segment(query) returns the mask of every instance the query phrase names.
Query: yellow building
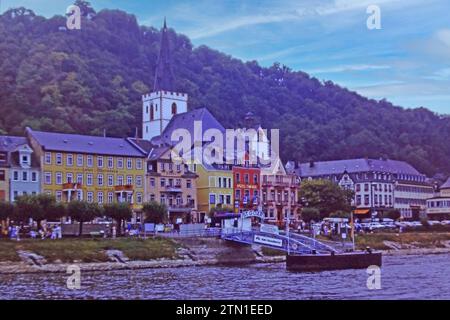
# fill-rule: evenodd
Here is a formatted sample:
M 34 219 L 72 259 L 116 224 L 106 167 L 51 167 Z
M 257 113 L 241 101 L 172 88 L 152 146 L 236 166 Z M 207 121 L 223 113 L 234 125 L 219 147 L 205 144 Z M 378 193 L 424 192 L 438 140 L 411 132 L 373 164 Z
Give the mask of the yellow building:
M 133 204 L 134 209 L 139 209 L 144 201 L 145 190 L 145 163 L 146 155 L 125 139 L 94 136 L 41 132 L 26 128 L 26 135 L 41 164 L 41 190 L 46 193 L 54 195 L 58 201 L 69 202 L 76 199 L 99 203 L 99 204 L 126 201 Z
M 199 177 L 197 183 L 197 196 L 199 213 L 203 215 L 208 214 L 211 209 L 219 205 L 229 207 L 233 207 L 233 179 L 232 166 L 227 164 L 213 165 L 204 164 L 190 164 L 189 167 L 191 171 L 196 173 Z

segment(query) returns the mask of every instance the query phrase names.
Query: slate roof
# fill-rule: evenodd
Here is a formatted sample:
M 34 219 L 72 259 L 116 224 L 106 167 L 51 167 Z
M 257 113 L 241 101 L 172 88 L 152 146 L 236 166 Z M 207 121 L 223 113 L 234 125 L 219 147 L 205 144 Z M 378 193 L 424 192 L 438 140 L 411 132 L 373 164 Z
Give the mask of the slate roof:
M 160 52 L 159 53 L 157 65 L 155 73 L 154 87 L 153 90 L 154 92 L 163 90 L 168 91 L 175 91 L 174 86 L 174 78 L 172 68 L 169 38 L 167 25 L 164 19 L 164 25 L 161 34 Z
M 44 150 L 51 151 L 98 154 L 105 155 L 119 156 L 142 157 L 146 155 L 133 145 L 126 139 L 97 136 L 93 136 L 73 134 L 54 133 L 37 131 L 27 128 L 26 130 L 27 134 L 34 138 L 42 147 Z
M 171 141 L 171 136 L 173 132 L 177 129 L 184 129 L 188 130 L 191 135 L 191 139 L 194 140 L 194 121 L 202 121 L 202 131 L 204 134 L 206 130 L 211 129 L 217 129 L 224 133 L 225 133 L 225 129 L 217 119 L 211 114 L 207 108 L 199 108 L 183 113 L 178 114 L 173 117 L 163 132 L 161 136 L 156 139 L 155 141 L 172 145 L 176 144 Z
M 0 136 L 0 152 L 10 152 L 15 151 L 16 148 L 20 146 L 28 143 L 27 139 L 25 137 L 11 136 Z
M 450 189 L 450 176 L 443 185 L 441 185 L 440 189 Z
M 314 162 L 312 168 L 310 163 L 301 163 L 299 168 L 295 171 L 302 177 L 309 177 L 336 174 L 341 174 L 345 171 L 349 173 L 366 172 L 372 171 L 385 172 L 396 174 L 423 175 L 407 162 L 387 159 L 370 159 L 362 158 L 360 159 L 353 159 L 329 161 Z

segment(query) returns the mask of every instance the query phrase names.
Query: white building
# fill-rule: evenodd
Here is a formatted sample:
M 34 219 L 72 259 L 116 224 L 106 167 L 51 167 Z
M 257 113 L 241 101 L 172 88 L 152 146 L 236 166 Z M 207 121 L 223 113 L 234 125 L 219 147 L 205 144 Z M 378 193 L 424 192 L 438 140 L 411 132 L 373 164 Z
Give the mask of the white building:
M 426 177 L 406 162 L 387 159 L 370 159 L 362 158 L 356 159 L 303 163 L 294 168 L 295 172 L 303 179 L 325 179 L 333 181 L 342 187 L 353 190 L 355 194 L 352 205 L 357 208 L 356 212 L 360 214 L 380 214 L 391 209 L 398 209 L 403 217 L 418 219 L 420 215 L 425 215 L 426 199 L 433 198 L 433 187 L 426 182 Z

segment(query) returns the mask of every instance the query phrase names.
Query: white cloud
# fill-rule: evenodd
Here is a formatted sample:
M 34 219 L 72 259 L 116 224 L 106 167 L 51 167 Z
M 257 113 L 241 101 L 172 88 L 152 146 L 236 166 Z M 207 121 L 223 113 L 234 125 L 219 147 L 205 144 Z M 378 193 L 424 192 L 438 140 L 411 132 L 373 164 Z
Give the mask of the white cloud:
M 360 64 L 357 64 L 353 65 L 344 65 L 331 67 L 327 68 L 323 68 L 310 70 L 308 72 L 313 74 L 334 73 L 346 72 L 355 71 L 381 70 L 386 69 L 390 69 L 391 67 L 387 65 L 378 65 Z

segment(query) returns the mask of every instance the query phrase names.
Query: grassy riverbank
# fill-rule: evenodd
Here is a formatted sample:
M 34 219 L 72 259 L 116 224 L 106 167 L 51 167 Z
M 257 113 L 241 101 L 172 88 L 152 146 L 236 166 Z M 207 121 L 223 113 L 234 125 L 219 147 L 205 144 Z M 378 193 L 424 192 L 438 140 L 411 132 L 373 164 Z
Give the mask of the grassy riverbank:
M 405 233 L 382 233 L 362 234 L 356 235 L 356 244 L 357 248 L 362 249 L 366 248 L 368 246 L 374 249 L 381 250 L 393 249 L 389 246 L 389 243 L 393 243 L 400 248 L 419 248 L 424 249 L 431 248 L 445 248 L 445 242 L 450 241 L 450 232 L 409 232 Z
M 63 262 L 68 263 L 77 261 L 80 262 L 105 262 L 109 260 L 105 250 L 120 250 L 131 260 L 152 260 L 162 258 L 173 259 L 177 257 L 176 249 L 179 245 L 175 242 L 169 239 L 163 239 L 159 238 L 153 239 L 124 239 L 72 239 L 50 240 L 34 240 L 26 239 L 19 242 L 8 240 L 0 240 L 0 261 L 19 261 L 21 260 L 17 252 L 21 250 L 32 252 L 44 257 L 49 262 Z

